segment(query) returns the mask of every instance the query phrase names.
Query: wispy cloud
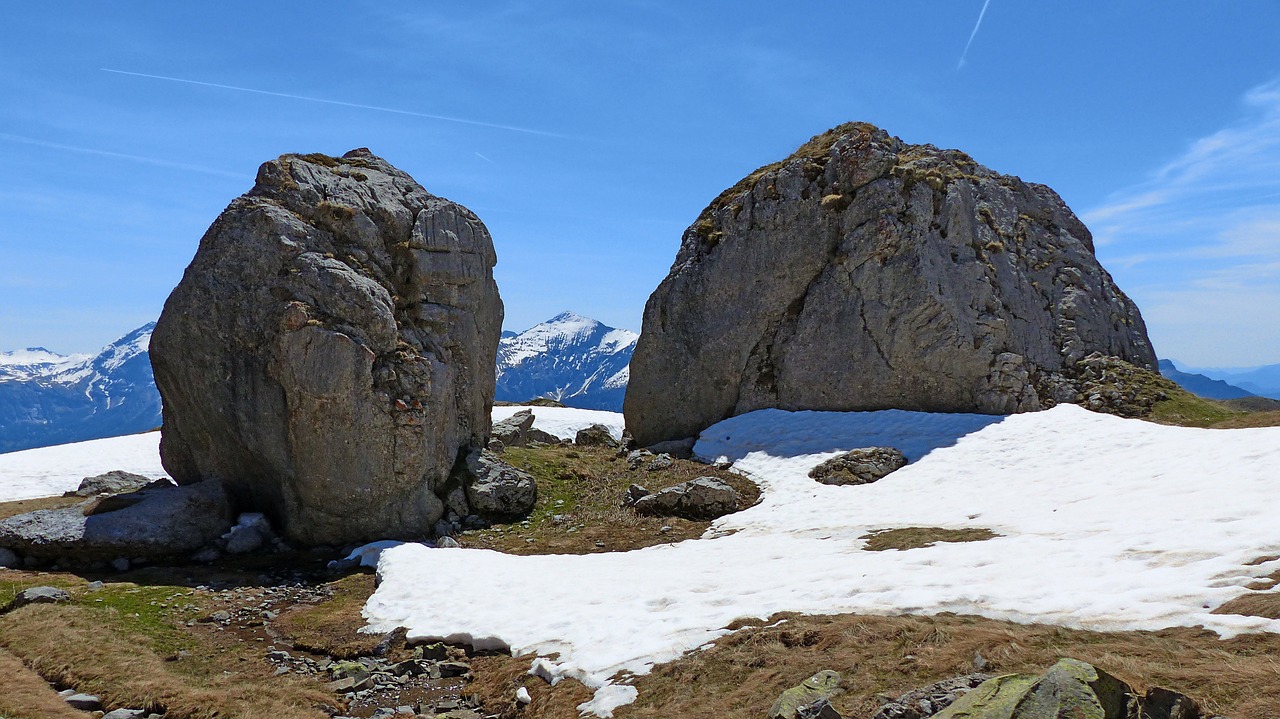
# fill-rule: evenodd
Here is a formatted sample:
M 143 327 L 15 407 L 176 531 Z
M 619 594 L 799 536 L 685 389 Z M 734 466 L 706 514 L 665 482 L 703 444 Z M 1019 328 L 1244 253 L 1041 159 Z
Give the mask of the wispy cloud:
M 1191 142 L 1179 156 L 1152 171 L 1145 181 L 1113 194 L 1105 203 L 1080 215 L 1093 231 L 1100 254 L 1141 307 L 1159 352 L 1203 365 L 1264 364 L 1280 361 L 1280 284 L 1280 83 L 1280 79 L 1251 89 L 1242 96 L 1242 113 L 1237 122 Z
M 186 171 L 240 179 L 253 179 L 250 175 L 226 171 L 202 166 L 131 154 L 59 143 L 6 133 L 0 133 L 0 141 L 11 142 L 68 152 L 72 152 L 110 158 Z
M 976 22 L 967 41 L 957 65 L 957 70 L 963 68 L 966 62 L 967 54 L 977 34 L 989 5 L 991 0 L 984 0 L 983 4 Z
M 214 88 L 288 99 L 316 103 L 402 115 L 488 128 L 556 138 L 566 138 L 567 136 L 557 133 L 531 128 L 414 111 L 293 94 L 173 77 L 106 68 L 99 68 L 105 72 L 136 77 Z

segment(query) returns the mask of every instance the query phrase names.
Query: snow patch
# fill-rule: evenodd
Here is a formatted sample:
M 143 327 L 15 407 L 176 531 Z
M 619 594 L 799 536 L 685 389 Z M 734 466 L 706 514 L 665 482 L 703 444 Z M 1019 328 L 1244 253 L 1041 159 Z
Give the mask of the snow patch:
M 374 632 L 406 626 L 412 638 L 465 634 L 499 638 L 517 654 L 540 654 L 539 673 L 551 678 L 572 677 L 599 692 L 585 710 L 605 716 L 629 693 L 614 681 L 620 672 L 638 674 L 728 633 L 723 627 L 739 617 L 768 617 L 778 612 L 958 613 L 1101 630 L 1128 630 L 1200 625 L 1228 636 L 1247 631 L 1280 631 L 1280 621 L 1211 613 L 1213 608 L 1247 591 L 1243 585 L 1280 567 L 1280 561 L 1248 566 L 1259 555 L 1280 553 L 1280 526 L 1273 517 L 1275 468 L 1280 465 L 1280 429 L 1206 430 L 1171 427 L 1107 416 L 1066 405 L 1044 412 L 1003 417 L 889 412 L 846 413 L 761 411 L 726 420 L 705 431 L 694 450 L 703 457 L 724 457 L 763 486 L 760 504 L 717 521 L 705 538 L 624 553 L 520 557 L 484 550 L 435 552 L 408 545 L 384 551 L 378 570 L 381 583 L 363 611 Z M 872 445 L 897 446 L 913 463 L 877 483 L 856 487 L 823 486 L 807 477 L 808 469 L 841 451 Z M 997 539 L 900 551 L 864 552 L 864 535 L 874 530 L 912 526 L 992 529 Z M 442 576 L 451 577 L 456 589 L 444 596 L 426 591 Z M 478 604 L 467 598 L 481 594 L 493 600 Z

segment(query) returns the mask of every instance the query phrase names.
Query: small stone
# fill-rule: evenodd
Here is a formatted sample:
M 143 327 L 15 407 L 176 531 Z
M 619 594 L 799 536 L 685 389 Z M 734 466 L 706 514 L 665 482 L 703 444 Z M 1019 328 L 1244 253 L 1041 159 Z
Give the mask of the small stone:
M 471 671 L 471 666 L 463 662 L 455 661 L 441 661 L 438 665 L 442 677 L 450 677 L 463 676 Z
M 646 465 L 645 469 L 650 472 L 661 471 L 670 468 L 674 463 L 672 457 L 668 454 L 663 453 L 658 455 Z
M 104 588 L 104 583 L 98 579 L 94 581 L 90 582 L 86 585 L 86 591 L 98 591 Z
M 120 708 L 107 713 L 103 715 L 102 719 L 140 719 L 146 716 L 146 710 L 136 709 Z
M 64 698 L 65 702 L 73 708 L 85 711 L 92 711 L 100 709 L 101 705 L 101 699 L 94 695 L 79 693 L 75 693 Z
M 461 546 L 457 540 L 449 536 L 441 536 L 436 542 L 436 548 L 460 548 Z

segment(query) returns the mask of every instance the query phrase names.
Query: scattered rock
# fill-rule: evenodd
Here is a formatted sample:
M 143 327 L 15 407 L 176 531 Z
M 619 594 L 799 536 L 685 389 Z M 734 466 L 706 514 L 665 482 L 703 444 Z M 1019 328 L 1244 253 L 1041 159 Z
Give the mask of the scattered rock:
M 905 693 L 895 700 L 880 707 L 872 719 L 925 719 L 934 715 L 952 704 L 961 696 L 992 678 L 989 674 L 975 673 L 955 678 L 941 681 L 931 685 Z
M 653 453 L 643 449 L 631 450 L 626 456 L 626 461 L 630 470 L 637 470 L 643 463 L 654 456 Z
M 1202 715 L 1201 709 L 1195 701 L 1180 693 L 1156 687 L 1148 690 L 1142 702 L 1142 708 L 1141 719 L 1200 719 Z
M 70 600 L 70 594 L 62 589 L 49 586 L 41 586 L 25 589 L 19 592 L 1 609 L 0 613 L 5 613 L 30 604 L 42 604 L 66 602 Z
M 68 560 L 74 562 L 110 561 L 121 557 L 152 558 L 189 555 L 221 537 L 231 523 L 230 501 L 220 482 L 211 481 L 180 487 L 159 480 L 138 491 L 85 502 L 71 507 L 36 511 L 0 520 L 0 544 L 30 558 Z
M 561 444 L 561 439 L 554 435 L 544 431 L 536 427 L 532 427 L 527 434 L 528 443 L 539 443 L 549 445 Z
M 674 462 L 671 456 L 667 454 L 659 454 L 645 466 L 646 471 L 652 472 L 665 470 L 673 466 Z
M 710 520 L 736 511 L 740 496 L 732 487 L 716 477 L 701 477 L 696 479 L 678 484 L 658 492 L 641 496 L 632 504 L 638 514 L 662 516 L 677 516 L 695 520 Z
M 620 447 L 620 442 L 613 438 L 608 427 L 601 424 L 595 424 L 580 430 L 576 433 L 574 444 L 581 446 L 596 446 L 614 449 Z
M 152 336 L 150 357 L 164 406 L 162 459 L 168 473 L 183 486 L 215 478 L 227 483 L 239 506 L 266 512 L 289 541 L 300 544 L 343 544 L 390 538 L 417 538 L 444 514 L 443 497 L 438 496 L 461 450 L 482 446 L 489 434 L 495 360 L 503 309 L 491 272 L 497 258 L 484 224 L 466 208 L 426 192 L 413 178 L 362 148 L 337 158 L 320 155 L 285 155 L 261 165 L 253 190 L 233 201 L 208 230 L 182 280 L 167 301 Z
M 449 536 L 443 536 L 436 540 L 436 548 L 460 548 L 460 545 L 457 540 Z
M 805 680 L 799 685 L 783 692 L 770 709 L 767 715 L 769 719 L 801 719 L 801 710 L 810 716 L 817 716 L 811 713 L 815 705 L 829 704 L 830 699 L 841 692 L 842 677 L 837 672 L 830 670 L 823 670 Z
M 64 701 L 73 708 L 84 711 L 93 711 L 101 709 L 101 699 L 93 695 L 82 693 L 75 693 L 69 696 L 64 697 Z
M 111 711 L 105 714 L 101 719 L 142 719 L 147 716 L 148 712 L 142 709 L 135 709 L 122 708 Z
M 871 447 L 853 450 L 823 462 L 812 469 L 807 476 L 823 484 L 834 485 L 858 485 L 872 483 L 905 466 L 908 462 L 904 454 L 898 450 L 890 447 Z
M 100 475 L 84 478 L 76 490 L 65 492 L 63 497 L 71 497 L 75 496 L 86 497 L 96 496 L 102 494 L 117 494 L 135 491 L 142 488 L 155 481 L 151 478 L 119 470 L 114 470 Z
M 629 507 L 633 506 L 642 498 L 651 494 L 647 489 L 637 484 L 631 484 L 626 491 L 623 496 L 621 504 L 622 507 Z
M 469 503 L 476 511 L 484 514 L 503 517 L 522 516 L 528 514 L 536 504 L 537 494 L 536 483 L 530 475 L 503 462 L 497 456 L 486 450 L 471 450 L 459 464 L 455 471 L 461 484 L 465 489 Z
M 1097 261 L 1090 232 L 1052 189 L 991 171 L 960 151 L 908 144 L 866 123 L 850 123 L 813 138 L 789 158 L 757 171 L 715 199 L 686 231 L 671 270 L 647 302 L 624 403 L 627 427 L 641 446 L 694 435 L 721 419 L 759 409 L 868 410 L 895 408 L 921 411 L 1003 413 L 1036 410 L 1076 398 L 1070 367 L 1094 351 L 1154 370 L 1156 361 L 1141 315 Z

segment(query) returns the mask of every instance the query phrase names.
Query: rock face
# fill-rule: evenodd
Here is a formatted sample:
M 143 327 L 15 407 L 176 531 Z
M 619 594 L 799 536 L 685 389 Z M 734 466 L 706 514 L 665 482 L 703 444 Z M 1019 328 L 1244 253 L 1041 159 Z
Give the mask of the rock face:
M 628 429 L 640 445 L 690 436 L 721 419 L 758 409 L 872 410 L 895 408 L 926 411 L 1002 413 L 1034 410 L 1078 398 L 1073 382 L 1075 363 L 1095 351 L 1153 369 L 1156 361 L 1140 313 L 1097 262 L 1090 233 L 1050 188 L 992 172 L 959 151 L 905 143 L 868 124 L 845 124 L 815 138 L 786 160 L 760 169 L 720 195 L 686 232 L 672 269 L 647 302 L 624 407 Z
M 489 232 L 471 211 L 427 192 L 410 177 L 364 149 L 341 157 L 285 155 L 261 166 L 254 189 L 233 201 L 209 229 L 183 279 L 168 299 L 152 338 L 151 357 L 164 406 L 162 461 L 180 485 L 219 479 L 232 493 L 238 509 L 262 511 L 293 542 L 338 544 L 373 539 L 423 537 L 444 511 L 440 491 L 461 451 L 484 444 L 494 389 L 493 365 L 504 311 L 491 272 L 496 260 Z

